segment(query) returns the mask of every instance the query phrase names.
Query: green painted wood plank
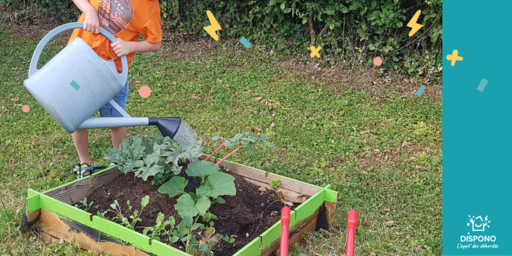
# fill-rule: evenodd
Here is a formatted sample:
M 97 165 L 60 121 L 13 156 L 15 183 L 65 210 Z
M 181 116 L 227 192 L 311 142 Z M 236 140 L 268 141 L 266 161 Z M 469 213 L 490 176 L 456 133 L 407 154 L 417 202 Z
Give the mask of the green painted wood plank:
M 41 205 L 43 209 L 51 211 L 59 215 L 65 216 L 65 217 L 82 224 L 86 225 L 91 222 L 91 215 L 90 213 L 80 209 L 64 203 L 60 202 L 60 201 L 44 195 L 41 195 L 41 200 L 42 204 Z
M 59 215 L 63 216 L 79 223 L 87 225 L 91 220 L 91 214 L 85 211 L 80 209 L 64 203 L 58 200 L 37 192 L 36 191 L 37 195 L 27 199 L 28 203 L 28 211 L 31 212 L 38 209 L 43 209 L 51 211 Z M 37 197 L 38 199 L 33 199 Z
M 281 235 L 281 221 L 278 221 L 278 222 L 268 229 L 263 233 L 260 235 L 261 237 L 262 244 L 261 249 L 264 250 L 270 247 L 271 244 L 278 239 L 280 239 Z
M 297 224 L 296 211 L 294 210 L 292 210 L 290 216 L 290 222 L 289 226 L 290 230 Z
M 41 209 L 40 197 L 39 195 L 35 195 L 28 198 L 27 199 L 27 211 L 30 213 L 36 210 Z
M 191 255 L 187 253 L 179 250 L 173 247 L 156 240 L 152 240 L 151 243 L 150 247 L 149 252 L 158 255 L 178 255 L 189 256 Z
M 248 244 L 241 249 L 235 254 L 233 256 L 257 256 L 261 255 L 261 250 L 260 246 L 261 242 L 261 238 L 259 237 L 258 237 L 254 239 Z
M 296 219 L 297 223 L 309 217 L 323 204 L 324 200 L 324 196 L 325 190 L 321 190 L 316 194 L 312 197 L 311 197 L 306 201 L 296 208 Z
M 337 200 L 338 192 L 329 189 L 325 189 L 324 192 L 325 192 L 324 197 L 324 201 L 332 203 L 337 202 Z
M 27 198 L 31 197 L 35 195 L 37 195 L 38 192 L 34 190 L 30 189 L 28 189 L 27 192 Z
M 149 237 L 143 235 L 137 232 L 132 230 L 106 219 L 97 216 L 93 216 L 92 226 L 91 227 L 96 229 L 101 232 L 105 233 L 111 236 L 127 242 L 137 247 L 146 251 L 150 250 Z

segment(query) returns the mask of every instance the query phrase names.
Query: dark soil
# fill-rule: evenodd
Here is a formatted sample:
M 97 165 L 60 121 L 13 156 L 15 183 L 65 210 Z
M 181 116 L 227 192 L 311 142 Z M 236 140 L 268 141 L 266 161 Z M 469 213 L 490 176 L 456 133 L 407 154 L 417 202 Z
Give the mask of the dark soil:
M 224 196 L 225 204 L 214 203 L 209 211 L 219 218 L 213 222 L 216 233 L 235 237 L 235 244 L 230 244 L 221 239 L 213 249 L 214 255 L 232 255 L 277 222 L 280 218 L 281 209 L 284 205 L 280 201 L 274 202 L 279 199 L 272 190 L 262 194 L 255 185 L 248 182 L 237 174 L 229 173 L 234 176 L 237 190 L 237 196 Z M 158 188 L 151 185 L 152 176 L 146 181 L 135 177 L 133 173 L 128 173 L 119 176 L 108 184 L 96 189 L 88 198 L 88 202 L 94 201 L 93 206 L 88 211 L 95 214 L 99 211 L 103 212 L 109 209 L 114 200 L 118 201 L 123 212 L 127 211 L 127 200 L 129 200 L 133 210 L 140 210 L 140 203 L 142 198 L 149 194 L 150 198 L 148 205 L 144 209 L 141 217 L 142 221 L 136 224 L 135 230 L 142 233 L 144 227 L 154 226 L 158 213 L 162 212 L 167 220 L 171 215 L 176 219 L 176 226 L 182 219 L 173 206 L 177 203 L 177 198 L 172 198 L 158 192 Z M 201 179 L 187 176 L 184 171 L 179 175 L 186 178 L 189 182 L 186 188 L 186 192 L 195 192 L 195 188 L 200 186 Z M 183 251 L 184 247 L 180 241 L 171 245 Z M 169 237 L 163 236 L 160 241 L 167 243 Z M 116 215 L 108 212 L 107 217 L 111 218 Z

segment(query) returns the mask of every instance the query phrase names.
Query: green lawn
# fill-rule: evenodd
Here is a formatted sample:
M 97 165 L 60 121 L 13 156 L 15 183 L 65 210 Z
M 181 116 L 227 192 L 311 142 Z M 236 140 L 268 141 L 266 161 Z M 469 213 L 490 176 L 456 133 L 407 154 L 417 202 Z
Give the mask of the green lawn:
M 274 55 L 255 46 L 247 50 L 240 44 L 235 41 L 188 58 L 171 58 L 178 52 L 162 52 L 137 56 L 130 70 L 130 94 L 126 109 L 133 116 L 180 116 L 205 140 L 206 151 L 211 152 L 217 145 L 210 139 L 216 135 L 228 137 L 241 130 L 268 134 L 277 147 L 254 156 L 246 154 L 237 155 L 231 160 L 321 186 L 329 184 L 338 192 L 337 225 L 330 234 L 312 233 L 301 246 L 306 255 L 344 255 L 346 219 L 349 208 L 357 209 L 359 216 L 356 237 L 356 255 L 441 255 L 442 246 L 442 103 L 426 91 L 421 97 L 374 90 L 371 85 L 332 79 L 327 86 L 288 65 L 281 65 L 286 58 Z M 71 137 L 42 109 L 23 86 L 31 56 L 38 41 L 15 36 L 4 26 L 0 31 L 0 96 L 0 255 L 45 255 L 74 254 L 75 249 L 62 245 L 48 247 L 18 233 L 21 216 L 24 212 L 26 189 L 46 190 L 73 180 L 71 168 L 78 160 Z M 111 146 L 109 131 L 95 130 L 90 133 L 90 149 L 94 165 L 105 164 L 102 153 Z M 145 99 L 138 96 L 138 87 L 148 85 L 152 90 L 151 96 Z M 59 41 L 54 41 L 46 50 L 45 57 L 55 54 Z M 130 135 L 154 127 L 129 128 Z M 23 104 L 31 107 L 27 114 L 22 111 Z M 400 88 L 396 84 L 389 88 Z

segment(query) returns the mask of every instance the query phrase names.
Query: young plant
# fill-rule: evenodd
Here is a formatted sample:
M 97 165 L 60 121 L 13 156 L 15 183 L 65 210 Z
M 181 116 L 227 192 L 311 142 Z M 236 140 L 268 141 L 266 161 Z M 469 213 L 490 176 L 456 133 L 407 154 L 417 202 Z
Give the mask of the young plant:
M 151 137 L 142 139 L 136 136 L 132 136 L 123 140 L 118 149 L 108 149 L 105 154 L 105 159 L 109 162 L 113 162 L 118 164 L 118 168 L 122 173 L 135 172 L 136 176 L 146 181 L 148 177 L 153 176 L 152 185 L 158 185 L 162 184 L 181 172 L 181 168 L 179 162 L 187 159 L 201 156 L 203 152 L 202 143 L 202 139 L 198 140 L 186 149 L 181 149 L 177 143 L 168 137 L 161 139 Z
M 84 199 L 79 202 L 80 203 L 73 205 L 78 208 L 79 208 L 79 204 L 82 204 L 83 208 L 87 211 L 88 211 L 94 202 L 95 201 L 91 201 L 88 205 L 87 201 L 87 197 L 84 198 Z
M 175 207 L 183 220 L 172 234 L 171 242 L 181 240 L 185 245 L 186 252 L 193 250 L 208 250 L 208 244 L 198 241 L 195 237 L 191 236 L 192 231 L 198 228 L 204 228 L 204 225 L 197 223 L 200 217 L 205 221 L 210 222 L 212 227 L 214 225 L 210 221 L 218 218 L 208 211 L 213 202 L 218 202 L 223 203 L 224 201 L 221 196 L 237 194 L 234 182 L 234 177 L 225 173 L 219 172 L 220 167 L 213 163 L 205 161 L 197 161 L 188 165 L 186 172 L 189 177 L 202 177 L 201 187 L 197 188 L 196 193 L 185 193 L 184 189 L 188 181 L 182 177 L 174 177 L 159 188 L 159 192 L 167 194 L 172 197 L 181 195 L 178 199 Z
M 96 215 L 103 218 L 107 218 L 106 215 L 108 212 L 112 212 L 110 211 L 112 210 L 108 209 L 107 210 L 103 212 L 97 211 L 97 214 Z
M 113 200 L 115 201 L 109 206 L 114 210 L 108 210 L 98 215 L 102 216 L 100 217 L 105 217 L 105 214 L 109 212 L 109 211 L 113 212 L 117 215 L 111 219 L 113 220 L 111 221 L 119 221 L 122 225 L 127 227 L 133 230 L 135 229 L 135 225 L 136 223 L 141 221 L 140 217 L 144 208 L 146 207 L 149 202 L 149 196 L 145 196 L 141 201 L 141 211 L 135 210 L 132 215 L 128 218 L 129 217 L 125 217 L 117 200 Z M 132 205 L 131 207 L 130 202 L 128 199 L 127 203 L 128 209 L 125 214 L 128 214 L 132 209 Z M 131 218 L 131 223 L 130 221 Z
M 235 242 L 235 238 L 231 236 L 226 235 L 223 237 L 223 241 L 224 240 L 229 243 L 231 244 Z
M 175 224 L 175 220 L 174 217 L 170 216 L 168 220 L 164 222 L 165 217 L 163 213 L 159 212 L 158 217 L 157 215 L 156 223 L 154 227 L 147 227 L 143 230 L 143 234 L 146 235 L 152 239 L 154 239 L 160 241 L 160 237 L 167 234 L 166 226 L 168 225 L 170 226 L 170 230 L 174 229 Z M 150 231 L 151 231 L 151 235 L 146 234 Z
M 272 178 L 271 183 L 270 185 L 272 190 L 273 190 L 279 187 L 281 183 L 282 182 L 278 179 L 273 179 Z
M 185 252 L 196 251 L 200 251 L 205 252 L 209 251 L 208 245 L 202 241 L 198 241 L 194 236 L 193 237 L 191 232 L 199 228 L 205 229 L 204 225 L 200 223 L 197 223 L 198 218 L 194 219 L 189 216 L 182 216 L 183 220 L 177 225 L 175 230 L 173 226 L 168 232 L 169 240 L 169 244 L 172 244 L 180 240 L 185 246 Z

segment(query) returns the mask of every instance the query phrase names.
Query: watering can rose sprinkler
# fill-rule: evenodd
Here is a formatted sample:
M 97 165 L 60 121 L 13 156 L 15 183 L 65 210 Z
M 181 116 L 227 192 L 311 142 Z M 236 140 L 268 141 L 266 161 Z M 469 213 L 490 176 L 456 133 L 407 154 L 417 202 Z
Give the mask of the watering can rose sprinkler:
M 156 125 L 163 136 L 173 138 L 180 132 L 190 132 L 180 128 L 182 121 L 179 117 L 154 118 L 140 117 L 131 117 L 112 99 L 122 91 L 128 78 L 128 64 L 126 56 L 121 56 L 122 72 L 118 73 L 113 60 L 103 60 L 85 41 L 77 37 L 38 71 L 37 66 L 41 53 L 49 41 L 58 34 L 64 31 L 83 27 L 83 23 L 76 22 L 59 26 L 48 33 L 37 46 L 31 60 L 29 70 L 28 79 L 24 81 L 24 85 L 30 93 L 52 118 L 60 124 L 69 134 L 78 129 L 89 129 Z M 121 113 L 124 117 L 91 117 L 108 102 Z M 100 28 L 100 33 L 106 37 L 113 43 L 118 40 L 104 28 Z

